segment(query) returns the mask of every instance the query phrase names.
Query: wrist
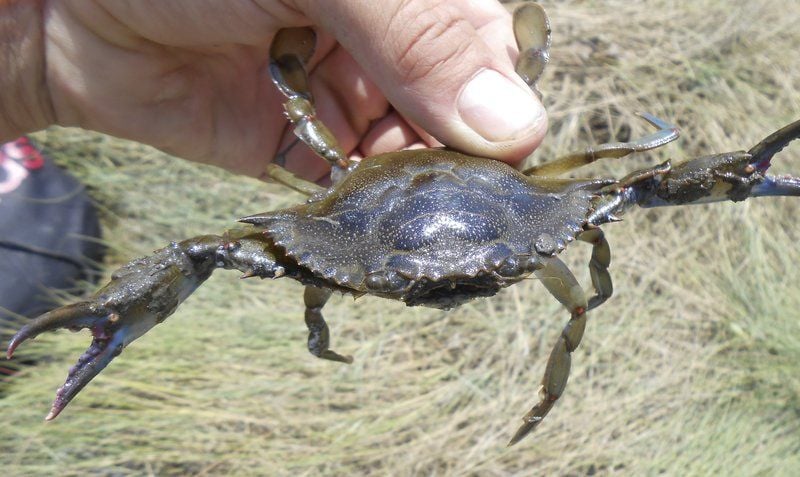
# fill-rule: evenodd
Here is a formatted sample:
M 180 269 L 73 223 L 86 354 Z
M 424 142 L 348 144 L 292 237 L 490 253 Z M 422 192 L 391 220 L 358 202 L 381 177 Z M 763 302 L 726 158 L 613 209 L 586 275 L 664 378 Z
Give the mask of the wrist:
M 0 0 L 0 142 L 11 140 L 19 136 L 45 127 L 54 122 L 50 98 L 46 84 L 42 5 L 41 1 L 19 0 Z

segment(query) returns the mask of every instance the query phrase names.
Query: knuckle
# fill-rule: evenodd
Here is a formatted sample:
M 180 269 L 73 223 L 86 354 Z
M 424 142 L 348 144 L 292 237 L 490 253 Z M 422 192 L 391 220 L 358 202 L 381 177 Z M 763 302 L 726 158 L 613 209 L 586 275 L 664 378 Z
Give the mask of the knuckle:
M 457 11 L 443 2 L 434 9 L 417 0 L 407 0 L 394 17 L 387 30 L 387 41 L 392 45 L 400 78 L 408 85 L 431 78 L 436 78 L 442 75 L 449 76 L 451 71 L 462 61 L 471 46 L 470 42 L 463 40 L 469 37 L 471 26 Z

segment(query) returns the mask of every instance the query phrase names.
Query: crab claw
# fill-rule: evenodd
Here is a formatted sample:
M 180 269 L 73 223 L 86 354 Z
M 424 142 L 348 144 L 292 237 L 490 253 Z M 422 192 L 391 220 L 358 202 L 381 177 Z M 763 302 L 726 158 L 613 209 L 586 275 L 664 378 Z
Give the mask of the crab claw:
M 93 338 L 92 343 L 69 371 L 65 382 L 58 390 L 51 410 L 45 420 L 50 420 L 56 417 L 83 388 L 132 342 L 163 321 L 209 276 L 215 264 L 214 259 L 220 238 L 202 236 L 157 250 L 153 255 L 132 261 L 114 273 L 110 282 L 87 301 L 71 304 L 43 314 L 19 330 L 8 345 L 7 356 L 10 360 L 20 344 L 45 332 L 65 328 L 74 331 L 89 329 Z
M 44 332 L 65 328 L 75 331 L 87 328 L 91 330 L 93 338 L 92 343 L 69 371 L 66 381 L 58 390 L 51 409 L 45 419 L 49 421 L 55 418 L 84 387 L 120 353 L 122 349 L 156 324 L 157 320 L 139 317 L 135 320 L 122 320 L 120 315 L 100 305 L 96 305 L 90 302 L 82 302 L 62 307 L 42 315 L 18 331 L 9 344 L 6 355 L 10 360 L 18 346 L 25 341 L 34 338 Z
M 782 150 L 793 140 L 800 138 L 800 119 L 784 127 L 770 135 L 748 151 L 751 156 L 751 164 L 761 172 L 765 172 L 771 164 L 771 160 L 773 156 Z
M 800 121 L 795 121 L 770 135 L 748 151 L 751 158 L 749 164 L 763 174 L 770 167 L 773 156 L 785 148 L 791 141 L 800 138 Z M 754 186 L 750 195 L 754 197 L 759 196 L 800 196 L 800 178 L 788 175 L 780 176 L 765 176 L 763 181 Z

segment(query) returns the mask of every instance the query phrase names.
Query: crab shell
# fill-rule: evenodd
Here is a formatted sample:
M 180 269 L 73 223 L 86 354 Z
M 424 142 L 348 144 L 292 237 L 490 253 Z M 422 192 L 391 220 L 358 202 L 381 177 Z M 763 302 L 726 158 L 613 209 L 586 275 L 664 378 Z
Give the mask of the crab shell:
M 289 209 L 248 217 L 246 221 L 264 227 L 267 235 L 295 261 L 321 279 L 356 294 L 368 293 L 402 300 L 408 304 L 450 309 L 474 297 L 494 295 L 501 288 L 517 282 L 541 266 L 541 259 L 559 252 L 584 229 L 597 183 L 533 180 L 502 162 L 476 158 L 445 149 L 423 151 L 402 151 L 367 158 L 347 177 L 327 191 L 303 204 Z

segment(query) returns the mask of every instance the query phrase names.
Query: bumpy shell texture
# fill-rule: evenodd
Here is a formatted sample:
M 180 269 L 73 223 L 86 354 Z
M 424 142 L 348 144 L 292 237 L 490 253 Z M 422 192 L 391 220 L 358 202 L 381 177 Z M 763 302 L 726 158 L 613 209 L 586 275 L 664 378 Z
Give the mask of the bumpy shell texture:
M 501 162 L 477 158 L 446 150 L 394 152 L 365 159 L 354 172 L 322 196 L 290 209 L 260 214 L 257 221 L 288 255 L 320 277 L 350 289 L 376 292 L 374 283 L 365 283 L 371 275 L 398 275 L 411 282 L 465 281 L 477 277 L 500 275 L 522 275 L 531 271 L 524 265 L 539 256 L 558 253 L 582 229 L 594 195 L 587 184 L 565 184 L 528 178 Z

